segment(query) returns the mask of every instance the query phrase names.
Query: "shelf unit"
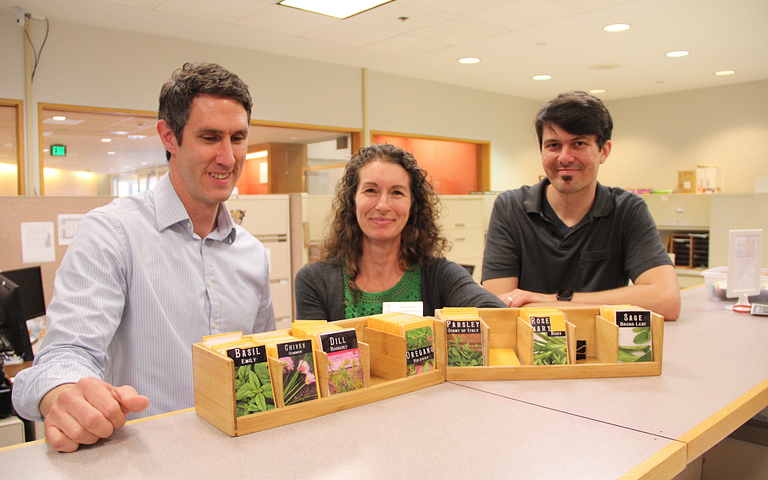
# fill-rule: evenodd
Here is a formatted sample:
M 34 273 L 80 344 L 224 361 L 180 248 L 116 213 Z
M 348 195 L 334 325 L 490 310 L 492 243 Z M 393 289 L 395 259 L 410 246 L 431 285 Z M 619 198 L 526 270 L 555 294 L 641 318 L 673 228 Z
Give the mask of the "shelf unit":
M 666 247 L 667 252 L 674 255 L 674 261 L 677 271 L 678 281 L 681 288 L 686 288 L 705 283 L 700 273 L 701 270 L 707 268 L 710 263 L 709 239 L 710 235 L 710 200 L 713 195 L 695 194 L 641 194 L 647 205 L 659 231 L 661 241 Z
M 666 248 L 667 252 L 674 255 L 674 263 L 676 267 L 691 268 L 708 268 L 709 248 L 709 234 L 701 232 L 695 233 L 690 232 L 682 233 L 669 233 L 667 236 Z

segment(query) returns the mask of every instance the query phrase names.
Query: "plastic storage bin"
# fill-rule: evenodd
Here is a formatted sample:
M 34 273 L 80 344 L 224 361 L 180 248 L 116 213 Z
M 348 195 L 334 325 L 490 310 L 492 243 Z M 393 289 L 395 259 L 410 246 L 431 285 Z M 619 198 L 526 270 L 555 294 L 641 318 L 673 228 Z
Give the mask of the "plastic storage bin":
M 705 278 L 705 286 L 709 300 L 735 302 L 737 298 L 727 297 L 727 277 L 728 267 L 716 267 L 704 271 L 701 273 Z M 761 271 L 761 287 L 759 295 L 749 296 L 750 303 L 768 303 L 768 269 L 764 267 Z

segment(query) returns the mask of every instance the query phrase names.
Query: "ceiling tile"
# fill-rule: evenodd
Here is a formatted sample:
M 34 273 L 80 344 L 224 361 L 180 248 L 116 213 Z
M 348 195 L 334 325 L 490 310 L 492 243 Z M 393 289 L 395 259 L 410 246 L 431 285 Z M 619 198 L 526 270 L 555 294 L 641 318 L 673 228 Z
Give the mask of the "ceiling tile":
M 569 17 L 575 15 L 574 11 L 553 4 L 543 0 L 516 0 L 496 7 L 467 15 L 471 18 L 482 21 L 511 30 L 517 30 Z
M 481 39 L 505 33 L 508 31 L 501 27 L 465 17 L 458 17 L 447 21 L 410 32 L 410 34 L 416 36 L 452 45 L 459 45 Z
M 173 14 L 227 23 L 234 23 L 238 20 L 259 10 L 271 6 L 270 2 L 255 0 L 218 0 L 214 2 L 207 0 L 165 0 L 155 8 L 155 10 Z
M 398 0 L 375 8 L 349 18 L 345 21 L 367 24 L 393 30 L 401 33 L 405 33 L 422 28 L 454 18 L 455 15 L 438 9 L 426 6 L 407 0 Z M 401 17 L 408 17 L 405 21 L 399 19 Z
M 108 3 L 112 3 L 135 7 L 149 9 L 153 9 L 165 1 L 166 0 L 102 0 Z
M 363 47 L 366 50 L 387 54 L 404 58 L 410 58 L 444 48 L 450 45 L 443 43 L 417 37 L 410 35 L 400 35 L 395 37 Z
M 302 36 L 310 39 L 324 41 L 340 45 L 351 47 L 360 47 L 390 38 L 400 34 L 397 32 L 360 23 L 348 22 L 337 22 L 330 25 L 308 33 Z
M 622 4 L 628 3 L 634 0 L 546 0 L 552 4 L 557 5 L 572 11 L 581 13 L 594 11 L 611 7 Z
M 291 35 L 300 36 L 342 20 L 332 17 L 320 14 L 313 13 L 289 7 L 282 6 L 275 3 L 235 22 L 236 24 L 248 27 Z
M 270 3 L 256 0 L 217 0 L 215 3 L 208 0 L 166 0 L 154 9 L 163 12 L 216 21 L 214 22 L 234 23 L 240 19 L 266 7 L 270 6 Z
M 469 1 L 465 0 L 412 0 L 413 2 L 438 9 L 458 15 L 464 15 L 480 11 L 507 3 L 511 3 L 512 0 L 473 0 Z

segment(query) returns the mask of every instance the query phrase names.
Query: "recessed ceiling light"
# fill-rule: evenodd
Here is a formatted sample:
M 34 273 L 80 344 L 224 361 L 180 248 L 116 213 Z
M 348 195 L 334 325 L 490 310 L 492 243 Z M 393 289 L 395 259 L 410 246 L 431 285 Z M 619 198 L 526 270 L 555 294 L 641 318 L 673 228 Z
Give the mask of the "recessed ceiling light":
M 613 24 L 605 26 L 603 29 L 608 32 L 618 32 L 625 31 L 631 28 L 630 25 L 621 23 L 616 23 L 618 24 Z
M 732 75 L 736 73 L 736 71 L 734 70 L 721 70 L 723 71 L 719 71 L 715 72 L 715 75 L 719 76 L 723 76 Z
M 552 78 L 550 75 L 538 75 L 531 77 L 535 80 L 539 81 L 548 80 Z
M 108 151 L 107 153 L 106 151 L 107 155 L 115 155 L 116 152 L 112 151 Z
M 673 58 L 682 57 L 686 56 L 690 54 L 690 52 L 686 51 L 674 51 L 667 53 L 665 56 Z
M 277 4 L 343 19 L 392 1 L 393 0 L 282 0 Z
M 65 121 L 66 119 L 66 117 L 65 116 L 57 115 L 52 117 L 52 120 L 57 121 Z
M 134 135 L 128 135 L 127 138 L 130 139 L 142 139 L 146 138 L 146 135 L 132 134 Z
M 588 91 L 593 94 L 605 93 L 607 91 L 604 89 L 595 89 Z
M 471 57 L 466 57 L 458 60 L 459 63 L 466 64 L 472 64 L 479 63 L 480 59 L 479 58 Z
M 112 141 L 111 138 L 103 138 L 102 137 L 101 142 L 106 143 L 108 143 Z

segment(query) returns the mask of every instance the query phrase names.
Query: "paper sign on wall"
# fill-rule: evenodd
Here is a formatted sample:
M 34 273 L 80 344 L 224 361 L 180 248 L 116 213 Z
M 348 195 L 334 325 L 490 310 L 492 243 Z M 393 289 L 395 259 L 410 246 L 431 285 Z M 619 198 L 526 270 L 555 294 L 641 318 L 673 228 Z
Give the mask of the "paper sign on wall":
M 58 245 L 67 245 L 71 244 L 72 240 L 81 221 L 85 215 L 83 214 L 61 214 L 57 216 L 58 226 Z
M 30 263 L 55 262 L 54 229 L 54 222 L 21 222 L 22 263 Z

